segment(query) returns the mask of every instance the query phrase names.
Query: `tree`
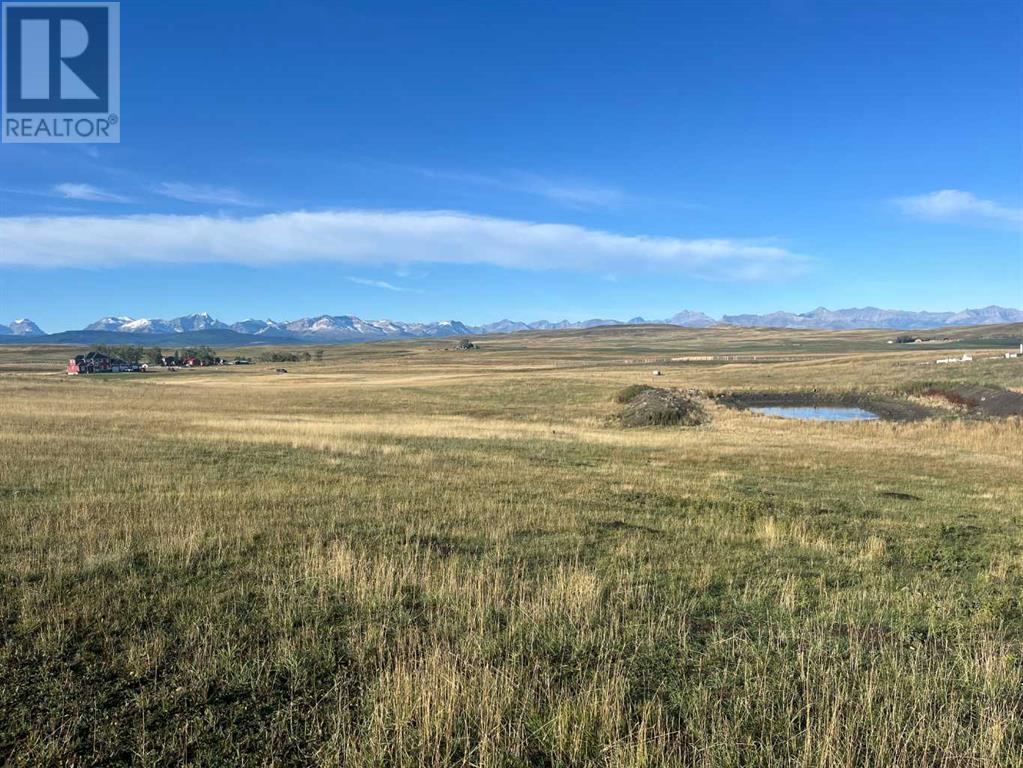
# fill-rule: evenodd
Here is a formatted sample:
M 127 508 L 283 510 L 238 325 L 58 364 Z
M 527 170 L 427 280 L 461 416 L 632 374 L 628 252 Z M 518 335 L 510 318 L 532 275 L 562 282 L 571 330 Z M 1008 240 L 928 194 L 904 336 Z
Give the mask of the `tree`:
M 197 365 L 213 365 L 216 361 L 216 353 L 214 349 L 205 345 L 194 348 L 188 348 L 178 353 L 178 357 L 182 359 L 195 358 Z
M 128 363 L 137 364 L 140 362 L 143 356 L 143 347 L 140 345 L 117 345 L 95 344 L 90 348 L 93 350 Z
M 264 362 L 299 362 L 302 358 L 296 352 L 265 352 L 260 355 L 259 359 Z

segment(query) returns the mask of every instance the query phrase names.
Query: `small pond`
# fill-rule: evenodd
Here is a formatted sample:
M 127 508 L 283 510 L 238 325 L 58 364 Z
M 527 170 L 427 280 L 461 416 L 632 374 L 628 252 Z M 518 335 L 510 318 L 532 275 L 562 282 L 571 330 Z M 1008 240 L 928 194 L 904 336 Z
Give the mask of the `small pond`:
M 876 420 L 880 418 L 878 415 L 864 409 L 853 407 L 842 407 L 768 406 L 766 407 L 754 407 L 749 410 L 765 415 L 789 419 L 823 421 L 853 421 Z

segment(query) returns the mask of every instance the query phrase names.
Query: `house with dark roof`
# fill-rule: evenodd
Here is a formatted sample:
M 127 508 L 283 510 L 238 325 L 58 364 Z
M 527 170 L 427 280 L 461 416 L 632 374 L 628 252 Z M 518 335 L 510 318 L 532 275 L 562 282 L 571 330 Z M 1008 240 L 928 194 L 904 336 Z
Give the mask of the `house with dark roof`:
M 140 370 L 139 366 L 98 351 L 91 351 L 68 360 L 67 371 L 68 375 L 77 374 L 136 372 Z

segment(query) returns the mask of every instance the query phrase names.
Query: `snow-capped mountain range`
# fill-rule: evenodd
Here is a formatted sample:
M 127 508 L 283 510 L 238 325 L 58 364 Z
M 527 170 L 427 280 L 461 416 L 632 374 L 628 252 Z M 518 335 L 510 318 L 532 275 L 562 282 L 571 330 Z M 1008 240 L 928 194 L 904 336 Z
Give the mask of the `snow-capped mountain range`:
M 1010 323 L 1023 321 L 1023 312 L 1017 309 L 992 306 L 976 309 L 967 309 L 957 312 L 918 312 L 880 309 L 872 307 L 857 309 L 829 310 L 821 306 L 810 312 L 799 314 L 777 312 L 765 315 L 725 315 L 721 321 L 726 324 L 748 327 L 810 328 L 825 329 L 920 329 L 940 327 Z
M 757 327 L 826 329 L 916 329 L 1023 322 L 1023 310 L 989 306 L 955 312 L 918 312 L 872 308 L 831 310 L 821 307 L 806 313 L 777 312 L 763 315 L 752 314 L 726 315 L 719 320 L 701 312 L 685 310 L 663 320 L 647 320 L 638 316 L 626 321 L 598 318 L 581 321 L 540 321 L 526 322 L 507 319 L 478 326 L 468 326 L 456 320 L 422 323 L 381 320 L 365 320 L 349 315 L 322 315 L 287 321 L 249 319 L 230 324 L 220 321 L 206 312 L 187 315 L 168 320 L 117 316 L 104 317 L 87 326 L 83 331 L 115 332 L 145 335 L 164 335 L 206 331 L 224 331 L 271 340 L 342 341 L 367 341 L 394 338 L 419 338 L 506 333 L 540 330 L 579 329 L 610 325 L 631 325 L 657 323 L 700 328 L 722 325 Z M 30 320 L 21 318 L 8 325 L 0 325 L 0 336 L 38 337 L 48 335 Z
M 690 327 L 709 327 L 720 323 L 706 314 L 685 310 L 664 321 L 648 321 L 639 316 L 626 321 L 598 318 L 581 321 L 547 321 L 521 322 L 507 319 L 478 326 L 469 326 L 455 320 L 425 323 L 386 320 L 366 320 L 350 315 L 322 315 L 287 321 L 248 319 L 231 324 L 225 323 L 204 312 L 167 320 L 157 319 L 137 319 L 125 316 L 104 317 L 87 326 L 84 330 L 147 334 L 165 334 L 204 330 L 230 330 L 237 333 L 273 338 L 317 339 L 327 341 L 368 340 L 392 338 L 420 338 L 501 333 L 536 330 L 578 329 L 609 325 L 644 324 L 651 322 L 661 322 Z
M 274 338 L 318 339 L 328 341 L 367 340 L 391 338 L 435 337 L 472 334 L 478 332 L 457 321 L 446 321 L 431 323 L 411 323 L 382 320 L 366 321 L 354 316 L 344 315 L 339 316 L 323 315 L 286 321 L 248 319 L 231 324 L 225 323 L 204 312 L 167 320 L 157 319 L 138 319 L 122 316 L 105 317 L 87 326 L 85 331 L 111 331 L 124 333 L 163 334 L 211 330 L 229 330 L 242 334 Z
M 91 331 L 108 331 L 138 333 L 178 333 L 202 330 L 219 329 L 228 329 L 228 325 L 211 317 L 207 312 L 183 316 L 169 320 L 140 318 L 136 319 L 125 316 L 117 316 L 105 317 L 87 326 L 82 330 Z

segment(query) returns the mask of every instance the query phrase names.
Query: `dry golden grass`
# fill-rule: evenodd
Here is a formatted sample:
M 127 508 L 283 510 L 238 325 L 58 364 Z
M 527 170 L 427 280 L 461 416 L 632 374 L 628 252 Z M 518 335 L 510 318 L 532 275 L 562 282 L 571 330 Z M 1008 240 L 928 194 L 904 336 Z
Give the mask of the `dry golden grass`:
M 744 360 L 694 360 L 667 365 L 657 384 L 714 390 L 811 387 L 892 391 L 934 376 L 917 351 L 889 351 L 879 335 L 615 331 L 494 339 L 478 353 L 444 352 L 436 342 L 330 349 L 325 362 L 290 365 L 287 377 L 261 367 L 110 378 L 49 375 L 53 350 L 0 351 L 0 718 L 0 754 L 11 764 L 730 766 L 1023 766 L 1021 422 L 974 421 L 950 411 L 922 423 L 815 424 L 774 420 L 708 403 L 711 423 L 691 429 L 620 430 L 609 425 L 617 389 L 650 379 L 646 360 L 727 355 Z M 1020 362 L 991 360 L 950 374 L 986 384 L 1019 385 Z

